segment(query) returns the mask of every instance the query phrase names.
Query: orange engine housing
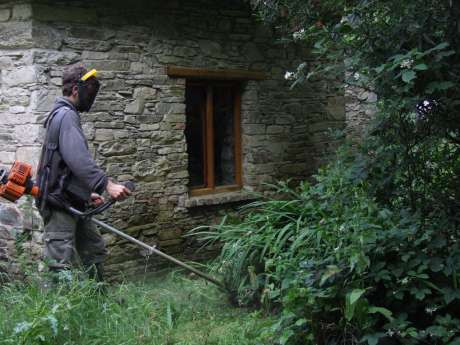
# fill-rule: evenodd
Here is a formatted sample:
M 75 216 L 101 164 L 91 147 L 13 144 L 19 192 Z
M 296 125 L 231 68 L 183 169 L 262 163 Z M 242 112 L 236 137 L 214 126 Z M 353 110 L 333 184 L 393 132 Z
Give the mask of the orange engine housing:
M 0 185 L 0 196 L 10 201 L 15 202 L 21 197 L 25 194 L 30 194 L 36 197 L 39 195 L 39 190 L 37 186 L 35 186 L 32 180 L 32 166 L 27 163 L 15 161 L 8 175 L 6 183 Z

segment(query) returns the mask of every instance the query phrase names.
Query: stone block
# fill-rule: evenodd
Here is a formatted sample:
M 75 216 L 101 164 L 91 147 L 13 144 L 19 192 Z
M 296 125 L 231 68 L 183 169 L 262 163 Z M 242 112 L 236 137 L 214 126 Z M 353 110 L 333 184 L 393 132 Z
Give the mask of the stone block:
M 63 37 L 59 31 L 55 28 L 50 25 L 44 23 L 34 22 L 32 33 L 34 41 L 34 46 L 40 48 L 58 50 L 62 46 L 63 42 Z
M 109 40 L 110 41 L 105 41 L 85 39 L 73 38 L 69 37 L 65 37 L 64 40 L 68 47 L 73 49 L 80 50 L 89 50 L 101 52 L 105 52 L 110 50 L 113 46 L 113 42 Z M 103 70 L 109 70 L 105 69 L 97 68 Z
M 343 97 L 329 97 L 328 100 L 326 107 L 326 110 L 329 116 L 337 120 L 345 119 L 345 98 Z
M 124 111 L 129 114 L 142 114 L 144 110 L 145 101 L 141 98 L 138 98 L 134 100 L 134 101 L 127 105 Z
M 5 22 L 9 20 L 11 16 L 11 10 L 7 8 L 3 9 L 0 9 L 0 22 Z
M 20 144 L 18 145 L 29 145 L 34 143 L 39 139 L 39 135 L 40 125 L 36 124 L 25 124 L 23 125 L 18 125 L 14 126 L 14 136 L 15 140 Z
M 21 228 L 22 226 L 22 221 L 23 223 L 22 216 L 20 211 L 16 206 L 16 205 L 9 203 L 9 204 L 2 202 L 0 202 L 0 225 L 7 226 L 5 227 Z
M 168 114 L 185 114 L 185 104 L 183 103 L 170 103 L 158 102 L 155 108 L 157 113 L 161 115 Z
M 4 164 L 9 165 L 15 161 L 15 154 L 14 152 L 10 152 L 0 151 L 0 163 Z
M 135 98 L 139 98 L 137 97 L 143 98 L 147 100 L 154 100 L 157 94 L 157 90 L 153 88 L 149 87 L 136 87 L 133 94 Z
M 109 56 L 109 53 L 105 52 L 99 52 L 84 50 L 86 51 L 83 51 L 81 56 L 83 60 L 107 60 Z
M 27 109 L 23 106 L 13 106 L 9 108 L 9 112 L 13 114 L 17 114 L 24 113 L 26 110 Z
M 97 141 L 107 141 L 112 140 L 114 139 L 113 130 L 107 129 L 96 129 L 95 134 L 94 140 Z
M 222 48 L 219 42 L 216 42 L 208 40 L 200 40 L 198 43 L 203 54 L 207 56 L 218 57 L 222 55 Z
M 175 47 L 173 51 L 173 55 L 181 57 L 192 57 L 198 55 L 196 50 L 192 48 L 188 47 L 179 46 Z M 209 55 L 216 56 L 214 55 L 213 55 L 208 52 L 206 53 Z M 220 51 L 220 47 L 219 45 L 219 49 Z
M 62 91 L 58 89 L 43 89 L 40 91 L 34 91 L 32 94 L 32 98 L 31 102 L 32 108 L 37 111 L 41 111 L 46 112 L 50 111 L 54 104 L 57 97 L 62 96 Z
M 34 18 L 38 21 L 58 22 L 69 23 L 96 24 L 98 21 L 97 13 L 95 9 L 91 8 L 75 7 L 69 8 L 69 6 L 52 5 L 44 5 L 34 4 L 33 7 Z
M 23 147 L 18 147 L 15 157 L 16 160 L 28 163 L 32 165 L 34 172 L 35 172 L 38 165 L 38 163 L 40 156 L 41 150 L 41 146 L 21 146 Z
M 14 20 L 26 20 L 31 18 L 32 16 L 32 6 L 29 4 L 18 4 L 13 7 L 13 11 L 12 18 Z
M 169 229 L 162 228 L 159 232 L 158 230 L 158 237 L 160 241 L 171 240 L 180 238 L 182 235 L 182 230 L 180 229 L 175 228 Z
M 117 60 L 95 60 L 97 61 L 92 61 L 87 63 L 91 65 L 91 67 L 101 71 L 128 71 L 130 67 L 130 63 L 129 61 Z
M 80 60 L 80 54 L 70 51 L 58 51 L 40 50 L 36 50 L 32 52 L 33 56 L 33 62 L 38 64 L 53 65 L 53 64 L 60 65 L 67 65 L 75 63 Z M 62 79 L 62 71 L 53 69 L 50 74 L 57 78 Z
M 172 114 L 166 115 L 164 119 L 169 122 L 174 123 L 185 123 L 186 119 L 185 117 L 185 113 L 183 114 Z
M 183 179 L 188 178 L 189 174 L 187 170 L 185 170 L 183 171 L 173 172 L 168 174 L 167 177 L 169 179 Z
M 0 225 L 0 240 L 6 241 L 10 241 L 14 240 L 14 237 L 9 230 L 5 225 Z M 2 209 L 2 205 L 0 202 L 0 209 Z M 4 203 L 3 205 L 5 205 Z
M 24 66 L 11 71 L 2 71 L 2 79 L 3 83 L 7 86 L 12 86 L 25 85 L 35 83 L 38 81 L 38 72 L 34 66 Z
M 167 159 L 163 157 L 156 160 L 144 160 L 136 162 L 133 167 L 133 174 L 136 178 L 145 182 L 153 182 L 159 179 L 159 178 L 164 179 L 167 167 Z
M 262 61 L 264 58 L 260 50 L 256 44 L 251 42 L 245 44 L 243 48 L 242 53 L 249 61 L 253 62 Z
M 280 134 L 284 133 L 285 129 L 285 127 L 284 126 L 270 125 L 272 126 L 267 126 L 267 134 Z
M 14 66 L 14 63 L 12 58 L 7 56 L 0 56 L 0 69 L 8 69 Z
M 122 142 L 111 142 L 103 143 L 100 147 L 99 149 L 102 154 L 107 157 L 118 156 L 122 156 L 131 154 L 136 153 L 137 149 L 136 145 L 131 142 L 133 141 L 124 141 Z
M 266 132 L 266 126 L 262 124 L 247 124 L 242 126 L 242 131 L 243 133 L 248 135 L 257 134 L 265 134 Z

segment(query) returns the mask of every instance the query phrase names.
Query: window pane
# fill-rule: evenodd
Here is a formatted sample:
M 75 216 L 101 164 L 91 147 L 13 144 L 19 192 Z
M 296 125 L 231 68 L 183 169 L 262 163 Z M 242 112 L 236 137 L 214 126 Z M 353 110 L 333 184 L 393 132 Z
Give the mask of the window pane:
M 190 188 L 191 187 L 205 186 L 205 161 L 204 138 L 204 124 L 206 108 L 206 91 L 204 87 L 199 85 L 187 85 L 186 90 L 186 125 L 185 134 L 187 143 L 188 161 L 189 183 Z
M 235 161 L 234 154 L 235 150 L 234 123 L 234 95 L 232 87 L 224 86 L 215 86 L 213 91 L 214 123 L 214 163 L 215 185 L 219 186 L 235 184 Z

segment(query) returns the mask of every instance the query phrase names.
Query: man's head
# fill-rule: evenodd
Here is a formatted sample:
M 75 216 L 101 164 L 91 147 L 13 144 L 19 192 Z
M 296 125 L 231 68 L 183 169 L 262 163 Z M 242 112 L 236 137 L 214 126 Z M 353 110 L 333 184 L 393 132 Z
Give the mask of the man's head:
M 100 84 L 96 77 L 96 71 L 94 70 L 88 72 L 87 69 L 80 65 L 72 65 L 64 71 L 62 79 L 63 85 L 62 87 L 63 95 L 69 99 L 75 106 L 78 111 L 85 112 L 89 111 L 95 99 L 99 89 Z

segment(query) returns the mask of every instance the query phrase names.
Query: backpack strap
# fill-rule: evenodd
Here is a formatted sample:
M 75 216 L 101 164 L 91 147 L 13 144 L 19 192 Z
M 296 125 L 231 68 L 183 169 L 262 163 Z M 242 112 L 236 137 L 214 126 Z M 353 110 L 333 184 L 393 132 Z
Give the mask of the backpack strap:
M 37 198 L 36 203 L 37 207 L 42 211 L 44 210 L 49 197 L 49 184 L 50 172 L 53 159 L 55 153 L 59 147 L 59 143 L 60 131 L 64 117 L 70 108 L 66 107 L 60 107 L 51 113 L 46 120 L 44 125 L 47 129 L 44 142 L 41 160 L 39 164 L 39 168 L 40 174 L 38 184 L 39 182 L 39 188 L 41 192 L 39 198 Z M 55 118 L 58 122 L 52 123 Z M 62 108 L 66 109 L 62 112 Z

